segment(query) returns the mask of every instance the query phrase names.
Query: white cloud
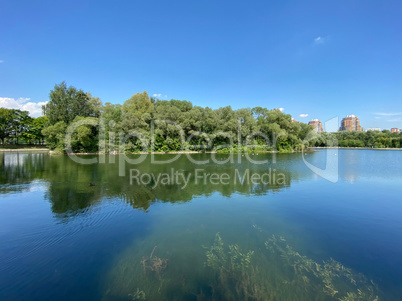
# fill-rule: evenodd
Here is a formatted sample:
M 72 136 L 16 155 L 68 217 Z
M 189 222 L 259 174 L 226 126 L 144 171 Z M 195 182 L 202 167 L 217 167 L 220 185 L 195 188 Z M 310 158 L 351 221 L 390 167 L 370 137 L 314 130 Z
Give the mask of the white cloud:
M 284 108 L 279 108 L 279 109 L 282 113 L 284 110 Z
M 393 118 L 395 119 L 390 119 L 386 121 L 388 122 L 401 122 L 402 120 L 402 118 Z
M 315 44 L 322 44 L 326 42 L 326 38 L 324 37 L 319 36 L 315 38 L 314 41 Z
M 153 97 L 159 98 L 163 95 L 159 93 L 160 94 L 153 94 Z
M 29 112 L 30 116 L 35 117 L 41 116 L 42 114 L 42 105 L 45 105 L 48 101 L 35 103 L 36 102 L 29 102 L 30 98 L 19 98 L 17 99 L 5 97 L 0 97 L 0 107 L 2 107 L 10 109 L 18 109 Z
M 308 114 L 300 114 L 299 116 L 302 118 L 308 117 L 310 115 Z
M 384 116 L 397 116 L 402 115 L 402 114 L 401 112 L 397 113 L 396 112 L 394 113 L 388 113 L 380 112 L 376 112 L 375 115 Z

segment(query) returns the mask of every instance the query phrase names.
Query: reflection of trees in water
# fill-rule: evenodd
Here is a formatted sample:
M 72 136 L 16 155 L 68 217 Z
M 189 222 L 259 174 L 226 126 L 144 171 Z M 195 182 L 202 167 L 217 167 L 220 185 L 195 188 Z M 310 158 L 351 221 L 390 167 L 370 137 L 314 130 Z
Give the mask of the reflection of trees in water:
M 236 163 L 219 165 L 214 163 L 202 165 L 196 165 L 183 156 L 171 164 L 151 164 L 149 156 L 143 163 L 133 166 L 126 163 L 126 177 L 118 177 L 118 157 L 115 164 L 104 164 L 84 165 L 75 163 L 68 156 L 49 156 L 45 154 L 0 154 L 1 169 L 0 178 L 0 192 L 5 193 L 22 190 L 21 188 L 13 185 L 28 184 L 35 180 L 39 180 L 50 183 L 45 195 L 52 205 L 52 211 L 57 214 L 73 215 L 81 212 L 90 206 L 100 202 L 102 198 L 118 198 L 129 204 L 136 209 L 146 210 L 155 202 L 169 202 L 174 203 L 191 201 L 195 196 L 210 195 L 217 192 L 228 197 L 235 193 L 249 195 L 264 195 L 270 192 L 276 192 L 289 186 L 294 177 L 287 169 L 275 170 L 270 172 L 277 174 L 281 173 L 285 181 L 274 183 L 262 183 L 261 181 L 256 184 L 239 181 L 238 175 L 239 173 L 243 178 L 245 170 L 249 169 L 250 176 L 255 173 L 261 175 L 268 172 L 270 167 L 275 169 L 275 166 L 251 164 L 245 160 L 240 164 Z M 183 173 L 187 178 L 190 174 L 190 179 L 186 187 L 182 190 L 183 184 L 172 183 L 155 185 L 155 180 L 146 185 L 134 183 L 130 186 L 130 167 L 140 170 L 141 174 L 148 173 L 157 176 L 162 173 L 171 174 L 172 168 Z M 195 169 L 202 169 L 201 174 L 209 174 L 213 173 L 228 174 L 230 179 L 227 183 L 214 185 L 209 182 L 204 183 L 202 179 L 195 179 Z M 238 174 L 234 170 L 238 170 Z
M 44 170 L 45 158 L 44 159 L 45 153 L 34 153 L 36 154 L 19 152 L 11 153 L 0 153 L 0 193 L 6 193 L 16 191 L 20 191 L 22 187 L 13 187 L 13 185 L 20 185 L 29 184 L 33 180 L 42 178 L 42 171 Z

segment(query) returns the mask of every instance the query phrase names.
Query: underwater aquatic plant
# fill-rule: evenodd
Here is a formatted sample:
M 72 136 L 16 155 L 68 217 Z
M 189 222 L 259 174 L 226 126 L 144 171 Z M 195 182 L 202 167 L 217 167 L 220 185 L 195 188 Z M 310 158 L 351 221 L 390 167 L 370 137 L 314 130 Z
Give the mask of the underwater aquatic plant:
M 211 279 L 217 279 L 215 282 L 211 283 L 212 293 L 211 300 L 218 300 L 222 299 L 231 300 L 269 300 L 263 287 L 260 287 L 256 279 L 256 274 L 252 265 L 252 258 L 254 251 L 243 252 L 238 245 L 229 245 L 226 249 L 219 233 L 217 233 L 215 237 L 214 244 L 207 249 L 206 254 L 207 260 L 206 265 L 212 269 L 216 275 Z
M 265 249 L 271 251 L 267 253 L 264 249 L 250 250 L 245 252 L 241 250 L 239 246 L 234 244 L 226 247 L 219 233 L 216 233 L 213 245 L 206 249 L 206 265 L 216 274 L 210 279 L 216 279 L 210 283 L 211 295 L 203 299 L 216 300 L 222 299 L 231 300 L 328 300 L 353 301 L 363 300 L 370 301 L 376 301 L 380 300 L 375 292 L 377 289 L 373 282 L 369 282 L 365 276 L 354 272 L 332 258 L 319 263 L 308 257 L 300 254 L 289 245 L 284 237 L 274 235 L 265 242 Z M 262 234 L 261 228 L 256 225 L 252 227 Z
M 133 293 L 128 295 L 132 301 L 141 300 L 146 300 L 146 296 L 145 292 L 141 290 L 138 288 L 137 287 L 137 291 Z
M 377 301 L 379 300 L 377 296 L 375 299 L 371 299 L 364 293 L 359 289 L 358 289 L 357 293 L 353 292 L 352 293 L 348 292 L 346 296 L 339 299 L 341 301 L 361 301 L 370 300 Z
M 331 258 L 320 264 L 309 258 L 298 253 L 289 245 L 283 237 L 277 238 L 274 234 L 272 237 L 265 242 L 265 247 L 273 253 L 279 254 L 283 261 L 287 266 L 292 268 L 293 272 L 291 284 L 297 285 L 313 286 L 313 290 L 322 290 L 326 296 L 337 297 L 338 300 L 345 301 L 357 300 L 378 301 L 379 297 L 375 293 L 376 287 L 373 283 L 369 283 L 364 275 L 354 273 L 351 269 L 344 266 L 340 263 Z
M 141 263 L 145 272 L 147 269 L 155 272 L 160 278 L 160 274 L 164 271 L 167 266 L 168 259 L 162 259 L 156 256 L 153 256 L 157 246 L 155 246 L 152 251 L 149 257 L 143 257 L 141 261 Z
M 320 262 L 299 253 L 283 236 L 267 235 L 262 228 L 254 226 L 256 237 L 250 236 L 249 244 L 255 246 L 251 250 L 235 243 L 227 244 L 217 232 L 211 244 L 203 248 L 194 248 L 190 258 L 188 250 L 174 249 L 176 253 L 163 250 L 165 254 L 169 254 L 169 262 L 163 255 L 157 256 L 158 251 L 163 252 L 153 244 L 131 250 L 114 266 L 113 281 L 108 281 L 108 290 L 104 296 L 103 300 L 159 300 L 259 300 L 263 301 L 278 300 L 290 301 L 297 300 L 319 301 L 324 300 L 355 301 L 378 301 L 378 292 L 374 283 L 369 281 L 364 275 L 356 273 L 333 259 Z M 198 258 L 197 249 L 202 252 Z
M 249 267 L 251 263 L 251 258 L 255 251 L 250 251 L 243 253 L 238 245 L 229 245 L 229 251 L 225 251 L 224 244 L 222 239 L 219 233 L 216 233 L 214 244 L 206 251 L 207 263 L 208 266 L 215 269 L 224 269 L 227 271 L 233 271 L 237 270 L 240 271 Z

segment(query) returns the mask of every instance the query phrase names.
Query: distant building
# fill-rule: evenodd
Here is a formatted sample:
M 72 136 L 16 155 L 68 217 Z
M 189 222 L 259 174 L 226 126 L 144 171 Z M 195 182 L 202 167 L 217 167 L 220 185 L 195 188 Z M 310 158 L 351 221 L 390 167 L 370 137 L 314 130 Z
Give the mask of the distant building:
M 381 128 L 368 128 L 367 131 L 381 131 Z
M 399 131 L 399 129 L 397 128 L 391 128 L 391 132 L 394 133 L 398 133 Z
M 292 122 L 297 122 L 297 120 L 293 118 L 292 117 Z
M 360 125 L 360 120 L 354 115 L 347 115 L 347 117 L 343 118 L 341 122 L 341 126 L 339 130 L 342 131 L 362 131 L 362 129 Z
M 307 124 L 313 126 L 315 132 L 318 133 L 323 132 L 322 122 L 317 119 L 314 119 L 312 120 Z

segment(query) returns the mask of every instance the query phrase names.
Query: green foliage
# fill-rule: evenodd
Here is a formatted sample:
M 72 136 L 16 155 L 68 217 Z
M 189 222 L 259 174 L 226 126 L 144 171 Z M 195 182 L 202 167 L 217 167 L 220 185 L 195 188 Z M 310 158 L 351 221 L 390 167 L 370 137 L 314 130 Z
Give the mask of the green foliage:
M 62 81 L 59 85 L 55 85 L 54 89 L 49 93 L 50 101 L 43 107 L 43 111 L 48 121 L 48 126 L 40 132 L 45 137 L 48 147 L 53 150 L 57 148 L 60 152 L 65 150 L 66 129 L 73 123 L 78 122 L 92 121 L 101 116 L 101 112 L 103 108 L 102 103 L 99 98 L 94 97 L 90 94 L 71 86 L 67 87 L 66 83 Z M 76 128 L 71 138 L 71 144 L 73 152 L 93 152 L 98 150 L 98 128 L 88 125 L 83 125 Z M 95 122 L 98 123 L 98 118 Z
M 327 133 L 320 133 L 317 138 L 309 145 L 322 147 L 329 146 L 327 147 L 338 146 L 342 147 L 371 148 L 397 148 L 401 147 L 402 143 L 402 133 L 392 133 L 387 130 L 381 131 L 383 132 L 378 131 L 358 132 L 351 132 L 343 131 L 345 132 Z M 338 144 L 334 143 L 338 140 Z
M 46 117 L 33 118 L 29 116 L 27 111 L 23 111 L 15 109 L 0 108 L 0 138 L 3 144 L 8 140 L 8 141 L 16 144 L 21 143 L 43 142 L 43 136 L 41 132 L 47 121 Z
M 60 121 L 55 124 L 47 127 L 42 130 L 42 134 L 46 137 L 46 142 L 48 147 L 52 150 L 56 149 L 60 150 L 64 150 L 64 140 L 67 127 L 67 125 L 64 121 Z
M 216 109 L 198 107 L 186 100 L 161 100 L 149 97 L 148 92 L 137 93 L 125 101 L 123 105 L 115 105 L 107 103 L 103 106 L 99 99 L 73 87 L 68 87 L 63 81 L 50 92 L 50 101 L 44 108 L 44 112 L 49 121 L 49 126 L 53 126 L 58 122 L 63 121 L 68 127 L 78 117 L 102 117 L 102 124 L 98 131 L 87 127 L 77 129 L 75 137 L 73 150 L 84 151 L 93 151 L 97 149 L 92 142 L 97 141 L 96 135 L 101 131 L 102 150 L 107 152 L 118 151 L 119 137 L 124 137 L 125 147 L 124 152 L 134 153 L 146 150 L 163 152 L 187 150 L 198 151 L 237 152 L 280 151 L 300 151 L 304 145 L 310 146 L 316 144 L 323 145 L 327 144 L 328 139 L 316 139 L 312 142 L 304 142 L 312 131 L 312 127 L 300 122 L 294 122 L 289 114 L 285 114 L 279 109 L 269 110 L 265 108 L 242 109 L 234 110 L 229 106 Z M 52 134 L 44 137 L 49 140 L 52 148 L 62 143 L 55 141 L 54 128 L 41 133 Z M 400 141 L 391 143 L 391 145 L 400 145 Z M 92 138 L 90 143 L 88 137 Z
M 68 87 L 64 81 L 50 92 L 50 101 L 43 109 L 51 127 L 62 120 L 68 127 L 76 117 L 102 117 L 101 135 L 102 151 L 110 152 L 118 150 L 119 134 L 123 134 L 125 146 L 124 151 L 131 153 L 140 152 L 146 149 L 163 152 L 187 150 L 224 152 L 228 150 L 238 152 L 249 152 L 273 150 L 286 151 L 301 150 L 303 138 L 313 129 L 304 124 L 292 121 L 291 116 L 284 114 L 278 109 L 272 110 L 261 108 L 233 110 L 230 106 L 220 108 L 215 110 L 194 106 L 189 101 L 173 100 L 161 100 L 149 97 L 148 92 L 134 94 L 131 98 L 127 99 L 122 106 L 107 103 L 103 106 L 99 99 L 73 87 Z M 94 137 L 97 132 L 88 128 L 78 128 L 75 137 L 73 150 L 86 151 L 92 151 L 96 149 L 88 138 L 91 133 Z M 55 142 L 54 128 L 44 132 L 51 148 L 58 147 L 62 141 Z
M 107 103 L 103 106 L 100 99 L 66 84 L 62 82 L 49 93 L 50 101 L 43 108 L 45 117 L 32 118 L 25 112 L 0 108 L 0 138 L 4 144 L 6 140 L 33 142 L 43 142 L 44 137 L 51 149 L 64 149 L 62 135 L 63 130 L 78 118 L 102 118 L 100 127 L 81 126 L 72 137 L 73 151 L 90 152 L 98 151 L 98 135 L 102 144 L 101 152 L 118 151 L 120 133 L 124 138 L 125 152 L 136 153 L 144 150 L 161 152 L 180 151 L 205 151 L 250 153 L 268 151 L 299 151 L 304 147 L 314 146 L 325 147 L 339 146 L 343 147 L 398 148 L 402 146 L 402 133 L 393 133 L 386 131 L 321 133 L 313 135 L 313 128 L 307 124 L 293 121 L 290 115 L 278 109 L 269 110 L 261 107 L 234 110 L 229 106 L 216 109 L 197 107 L 188 101 L 174 100 L 161 100 L 150 97 L 146 91 L 135 94 L 122 105 Z M 50 129 L 43 130 L 46 126 Z
M 43 111 L 49 120 L 49 124 L 53 125 L 61 121 L 68 125 L 78 116 L 89 117 L 95 117 L 99 116 L 99 109 L 100 103 L 89 94 L 72 86 L 67 87 L 66 83 L 63 82 L 58 85 L 56 85 L 49 95 L 50 101 L 43 107 Z
M 99 122 L 96 118 L 90 117 L 85 118 L 78 116 L 74 120 L 73 124 L 83 124 L 78 126 L 72 134 L 71 141 L 71 147 L 74 152 L 94 152 L 98 150 L 98 141 L 97 128 L 90 125 L 91 123 L 95 124 Z
M 31 132 L 33 136 L 32 140 L 33 139 L 38 140 L 42 142 L 43 142 L 44 138 L 42 131 L 48 123 L 49 122 L 47 117 L 45 116 L 40 116 L 42 117 L 34 118 L 32 122 Z
M 2 108 L 0 108 L 0 139 L 2 140 L 3 144 L 5 143 L 5 139 L 11 137 L 16 130 L 17 128 L 17 118 L 16 114 L 17 110 Z

